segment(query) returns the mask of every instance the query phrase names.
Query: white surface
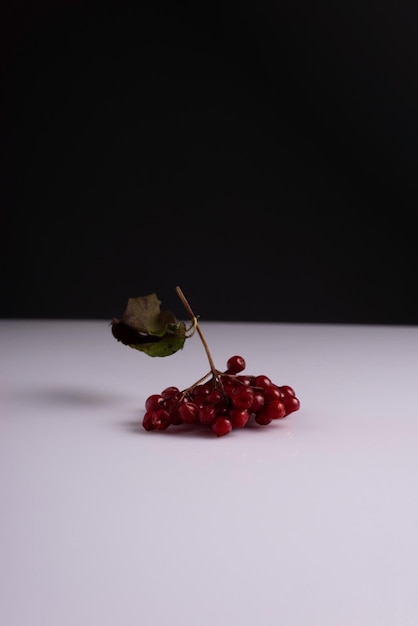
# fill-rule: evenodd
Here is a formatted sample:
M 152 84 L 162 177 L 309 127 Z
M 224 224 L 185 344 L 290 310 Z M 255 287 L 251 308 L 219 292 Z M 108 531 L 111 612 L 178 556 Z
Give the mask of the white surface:
M 238 431 L 221 438 L 173 429 L 162 432 L 147 432 L 140 426 L 145 398 L 169 385 L 185 388 L 209 369 L 198 335 L 187 341 L 184 350 L 168 358 L 152 359 L 115 341 L 106 322 L 12 321 L 0 321 L 0 373 L 1 381 L 0 432 L 0 625 L 7 626 L 239 626 L 412 626 L 418 625 L 418 407 L 418 328 L 256 324 L 200 322 L 218 369 L 223 369 L 229 355 L 240 354 L 248 361 L 245 373 L 269 375 L 276 383 L 294 386 L 302 408 L 279 423 Z

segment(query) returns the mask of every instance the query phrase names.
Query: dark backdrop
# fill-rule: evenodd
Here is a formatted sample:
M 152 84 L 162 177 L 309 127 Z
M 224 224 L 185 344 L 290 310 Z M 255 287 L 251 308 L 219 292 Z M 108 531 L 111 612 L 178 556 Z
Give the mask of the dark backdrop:
M 2 108 L 2 260 L 0 301 L 2 318 L 84 318 L 109 319 L 122 314 L 128 297 L 156 291 L 164 306 L 184 315 L 174 288 L 179 284 L 202 320 L 408 324 L 418 324 L 415 292 L 417 257 L 415 216 L 417 203 L 418 6 L 415 2 L 385 3 L 369 0 L 342 2 L 267 1 L 221 2 L 156 2 L 145 8 L 141 2 L 72 0 L 22 0 L 2 9 L 1 34 Z

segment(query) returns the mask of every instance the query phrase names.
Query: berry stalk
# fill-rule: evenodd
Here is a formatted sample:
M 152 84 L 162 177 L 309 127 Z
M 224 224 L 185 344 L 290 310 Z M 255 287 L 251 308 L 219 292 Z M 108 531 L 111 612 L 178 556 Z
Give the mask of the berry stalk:
M 181 288 L 177 285 L 176 290 L 177 294 L 191 319 L 194 328 L 197 332 L 202 343 L 209 362 L 210 369 L 215 379 L 218 379 L 218 372 L 216 368 L 209 349 L 205 338 L 199 325 L 198 320 L 192 309 Z

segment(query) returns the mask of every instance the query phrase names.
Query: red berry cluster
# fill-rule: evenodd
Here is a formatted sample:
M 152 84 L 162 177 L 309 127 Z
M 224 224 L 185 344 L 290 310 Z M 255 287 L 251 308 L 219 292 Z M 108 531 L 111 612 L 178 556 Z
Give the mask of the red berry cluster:
M 206 377 L 185 390 L 181 391 L 175 386 L 168 387 L 159 394 L 150 395 L 146 401 L 142 425 L 147 430 L 166 430 L 170 425 L 200 424 L 211 428 L 214 434 L 219 437 L 229 434 L 234 428 L 244 428 L 251 418 L 258 424 L 265 426 L 277 419 L 281 419 L 300 408 L 300 403 L 292 387 L 285 385 L 280 386 L 273 383 L 270 378 L 264 375 L 253 376 L 240 374 L 247 366 L 242 356 L 232 356 L 227 363 L 227 369 L 223 372 L 215 371 L 209 380 L 202 382 Z

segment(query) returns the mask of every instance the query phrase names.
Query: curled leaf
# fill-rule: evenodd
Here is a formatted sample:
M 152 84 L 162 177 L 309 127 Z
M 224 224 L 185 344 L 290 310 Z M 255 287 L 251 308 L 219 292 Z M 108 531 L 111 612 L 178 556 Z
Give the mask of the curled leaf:
M 155 293 L 149 295 L 129 298 L 125 311 L 121 319 L 113 318 L 111 323 L 112 333 L 114 337 L 125 345 L 143 352 L 154 357 L 161 357 L 168 356 L 183 348 L 186 337 L 186 325 L 182 322 L 178 322 L 174 314 L 170 311 L 162 311 L 160 307 L 161 302 Z

